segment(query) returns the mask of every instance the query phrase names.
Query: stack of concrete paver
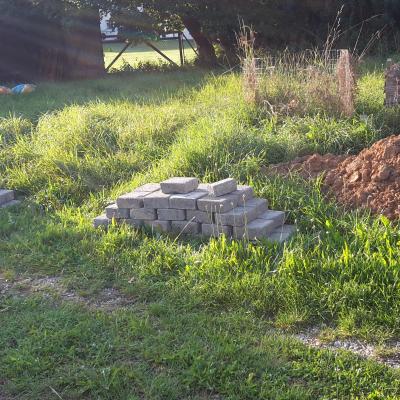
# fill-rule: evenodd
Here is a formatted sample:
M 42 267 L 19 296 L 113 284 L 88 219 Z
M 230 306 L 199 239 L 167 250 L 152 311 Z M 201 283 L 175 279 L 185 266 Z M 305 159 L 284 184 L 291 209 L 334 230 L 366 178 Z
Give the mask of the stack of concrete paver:
M 179 234 L 202 235 L 207 237 L 225 235 L 232 238 L 253 240 L 260 239 L 267 239 L 281 242 L 286 240 L 296 231 L 292 225 L 285 225 L 285 213 L 281 211 L 275 211 L 269 210 L 267 200 L 254 197 L 253 189 L 249 186 L 238 186 L 234 179 L 227 179 L 211 184 L 200 184 L 197 178 L 178 177 L 167 180 L 158 184 L 153 183 L 147 184 L 119 197 L 115 203 L 106 207 L 105 214 L 94 219 L 94 227 L 108 226 L 113 219 L 136 227 L 147 226 L 159 231 Z
M 20 201 L 15 199 L 15 192 L 11 190 L 1 189 L 0 190 L 0 208 L 4 208 L 14 206 L 20 204 Z

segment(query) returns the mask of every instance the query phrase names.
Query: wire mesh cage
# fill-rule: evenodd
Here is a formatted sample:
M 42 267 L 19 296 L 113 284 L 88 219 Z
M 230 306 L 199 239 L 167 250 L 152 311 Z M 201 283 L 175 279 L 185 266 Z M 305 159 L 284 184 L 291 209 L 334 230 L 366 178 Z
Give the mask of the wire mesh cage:
M 287 51 L 277 54 L 268 54 L 262 57 L 245 59 L 243 63 L 243 72 L 250 71 L 258 76 L 279 72 L 292 73 L 311 68 L 316 68 L 325 72 L 334 74 L 337 70 L 337 65 L 343 50 L 339 49 L 334 49 L 326 51 L 308 50 L 298 53 L 294 53 Z

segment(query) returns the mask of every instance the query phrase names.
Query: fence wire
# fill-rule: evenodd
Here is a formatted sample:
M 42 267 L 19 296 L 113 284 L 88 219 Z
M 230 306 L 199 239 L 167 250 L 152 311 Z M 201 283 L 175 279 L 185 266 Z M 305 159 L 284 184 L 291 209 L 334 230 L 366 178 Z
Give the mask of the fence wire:
M 311 68 L 316 68 L 325 72 L 332 73 L 336 73 L 338 63 L 342 50 L 338 49 L 326 51 L 318 51 L 310 50 L 298 53 L 283 52 L 277 55 L 267 55 L 261 58 L 246 59 L 243 64 L 244 71 L 251 69 L 255 74 L 261 76 L 266 74 L 270 74 L 274 72 L 279 72 L 292 73 Z

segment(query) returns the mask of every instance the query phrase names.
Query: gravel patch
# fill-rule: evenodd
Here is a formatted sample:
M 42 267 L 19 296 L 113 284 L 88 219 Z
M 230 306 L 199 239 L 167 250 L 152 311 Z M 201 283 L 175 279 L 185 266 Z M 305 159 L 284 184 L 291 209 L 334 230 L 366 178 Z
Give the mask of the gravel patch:
M 11 296 L 27 296 L 35 293 L 39 293 L 49 298 L 59 297 L 62 301 L 69 301 L 85 305 L 90 308 L 106 311 L 112 311 L 116 309 L 122 309 L 134 303 L 132 299 L 125 297 L 118 289 L 112 288 L 106 288 L 94 296 L 86 297 L 79 295 L 76 291 L 68 290 L 63 286 L 61 277 L 22 278 L 18 278 L 9 280 L 0 274 L 0 297 Z
M 375 345 L 358 339 L 354 339 L 350 338 L 346 339 L 335 339 L 331 341 L 322 340 L 321 338 L 322 328 L 314 327 L 294 335 L 294 337 L 309 346 L 316 348 L 327 349 L 333 351 L 337 351 L 342 350 L 350 352 L 365 359 L 371 359 L 396 369 L 400 368 L 400 341 L 393 341 L 382 346 Z

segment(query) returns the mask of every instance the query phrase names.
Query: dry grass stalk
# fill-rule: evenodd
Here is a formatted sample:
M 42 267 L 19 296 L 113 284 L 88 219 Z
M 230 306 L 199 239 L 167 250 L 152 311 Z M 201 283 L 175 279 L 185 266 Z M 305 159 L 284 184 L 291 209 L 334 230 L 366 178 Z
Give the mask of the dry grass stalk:
M 255 42 L 255 34 L 251 27 L 248 27 L 242 24 L 240 33 L 237 39 L 243 73 L 243 87 L 245 99 L 248 103 L 257 104 L 259 100 L 259 95 L 258 91 L 259 85 L 259 72 L 256 59 L 254 46 Z

